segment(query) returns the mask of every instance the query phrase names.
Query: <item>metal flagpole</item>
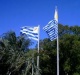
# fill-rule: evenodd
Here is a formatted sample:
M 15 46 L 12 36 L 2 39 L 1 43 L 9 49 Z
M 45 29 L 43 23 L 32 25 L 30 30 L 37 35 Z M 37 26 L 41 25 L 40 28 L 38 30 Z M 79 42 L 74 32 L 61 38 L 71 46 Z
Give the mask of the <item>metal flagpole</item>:
M 59 42 L 58 33 L 57 36 L 57 75 L 59 75 Z M 57 17 L 55 17 L 57 21 L 57 28 L 58 26 L 58 11 L 56 6 L 55 12 L 56 10 L 55 16 Z
M 57 75 L 59 75 L 59 40 L 57 35 Z
M 32 75 L 34 74 L 34 65 L 33 67 L 34 63 L 34 53 L 33 51 L 32 58 Z
M 57 7 L 55 8 L 54 20 L 52 20 L 43 28 L 46 31 L 49 36 L 52 42 L 54 39 L 57 39 L 57 75 L 59 75 L 59 38 L 58 38 L 58 12 L 57 12 Z M 54 25 L 53 23 L 55 23 L 56 25 Z M 55 21 L 55 22 L 52 22 Z M 55 36 L 53 37 L 53 36 Z M 56 37 L 54 38 L 54 37 Z M 53 25 L 52 24 L 53 24 Z M 53 25 L 54 25 L 54 26 Z M 54 30 L 55 29 L 55 30 Z M 57 36 L 56 36 L 57 35 Z
M 39 75 L 39 38 L 40 30 L 40 26 L 38 25 L 39 30 L 38 31 L 38 51 L 37 62 L 37 75 Z

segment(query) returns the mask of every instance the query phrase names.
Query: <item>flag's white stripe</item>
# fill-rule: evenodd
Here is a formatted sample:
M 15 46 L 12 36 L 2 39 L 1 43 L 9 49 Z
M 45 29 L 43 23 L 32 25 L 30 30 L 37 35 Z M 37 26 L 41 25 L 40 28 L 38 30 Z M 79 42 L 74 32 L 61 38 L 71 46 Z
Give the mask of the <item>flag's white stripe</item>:
M 38 32 L 31 31 L 26 29 L 22 29 L 21 31 L 32 33 L 34 33 L 38 34 Z
M 21 30 L 22 34 L 24 32 L 29 35 L 29 34 L 37 36 L 39 35 L 37 33 L 33 33 L 22 31 Z
M 52 20 L 47 23 L 49 24 L 53 22 L 54 21 Z
M 21 32 L 26 34 L 29 35 L 38 37 L 38 35 L 33 34 L 21 31 Z
M 21 32 L 26 34 L 29 35 L 33 36 L 38 37 L 38 35 L 36 35 L 29 33 L 22 31 Z
M 35 33 L 30 31 L 20 30 L 21 32 L 25 32 L 31 34 L 38 35 L 38 33 Z

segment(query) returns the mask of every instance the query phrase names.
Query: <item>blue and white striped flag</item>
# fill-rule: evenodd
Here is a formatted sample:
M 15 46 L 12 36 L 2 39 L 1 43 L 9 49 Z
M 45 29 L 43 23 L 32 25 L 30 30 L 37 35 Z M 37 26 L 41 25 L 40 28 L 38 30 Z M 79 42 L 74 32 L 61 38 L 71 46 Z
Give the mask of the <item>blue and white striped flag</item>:
M 31 27 L 26 26 L 22 27 L 20 31 L 22 34 L 26 34 L 28 38 L 33 39 L 38 41 L 39 28 L 38 26 L 36 27 Z
M 44 31 L 46 31 L 51 41 L 54 41 L 52 40 L 57 39 L 58 31 L 58 15 L 56 10 L 55 9 L 54 20 L 52 20 L 44 27 L 43 28 Z

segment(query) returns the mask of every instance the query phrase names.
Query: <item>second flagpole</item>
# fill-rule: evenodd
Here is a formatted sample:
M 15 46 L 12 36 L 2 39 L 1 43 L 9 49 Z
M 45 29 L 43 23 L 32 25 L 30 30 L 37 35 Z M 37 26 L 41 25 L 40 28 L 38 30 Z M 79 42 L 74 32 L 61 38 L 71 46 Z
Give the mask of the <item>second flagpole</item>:
M 37 75 L 39 75 L 39 39 L 40 35 L 39 37 L 40 33 L 40 26 L 38 24 L 38 29 L 39 27 L 38 32 L 38 50 L 37 61 Z
M 57 34 L 57 75 L 59 75 L 59 40 L 58 33 Z M 55 16 L 54 17 L 57 22 L 57 30 L 58 28 L 58 12 L 57 7 L 56 5 L 55 12 Z M 58 30 L 56 31 L 58 32 Z

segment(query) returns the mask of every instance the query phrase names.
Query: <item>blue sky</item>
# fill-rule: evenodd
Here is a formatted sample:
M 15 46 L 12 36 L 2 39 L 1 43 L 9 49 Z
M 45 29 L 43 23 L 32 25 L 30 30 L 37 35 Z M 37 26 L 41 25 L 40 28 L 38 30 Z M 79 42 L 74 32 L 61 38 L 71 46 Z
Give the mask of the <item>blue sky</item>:
M 18 36 L 20 33 L 20 27 L 25 26 L 35 26 L 40 25 L 40 39 L 46 38 L 47 36 L 47 35 L 43 29 L 42 29 L 49 21 L 53 19 L 55 6 L 59 7 L 58 8 L 59 19 L 59 23 L 66 25 L 72 26 L 73 25 L 80 25 L 80 0 L 0 0 L 0 35 L 10 30 L 11 30 L 15 31 Z

